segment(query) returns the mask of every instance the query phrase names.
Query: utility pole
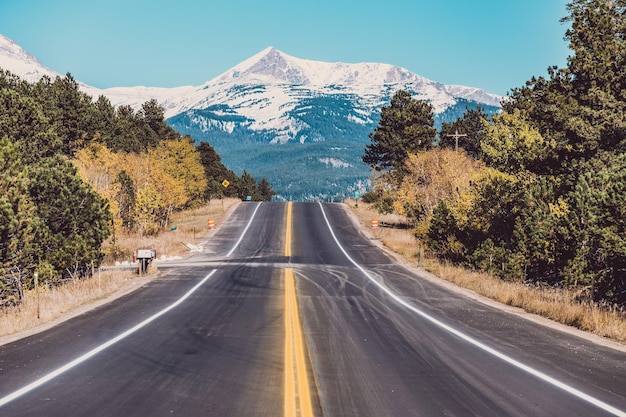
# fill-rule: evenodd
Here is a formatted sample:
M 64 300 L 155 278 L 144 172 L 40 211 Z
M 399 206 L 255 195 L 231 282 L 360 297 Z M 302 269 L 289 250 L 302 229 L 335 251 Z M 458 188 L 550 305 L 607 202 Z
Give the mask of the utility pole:
M 456 131 L 455 129 L 455 134 L 447 134 L 446 136 L 455 138 L 455 151 L 458 152 L 458 142 L 460 137 L 467 137 L 467 134 L 459 134 L 457 129 Z

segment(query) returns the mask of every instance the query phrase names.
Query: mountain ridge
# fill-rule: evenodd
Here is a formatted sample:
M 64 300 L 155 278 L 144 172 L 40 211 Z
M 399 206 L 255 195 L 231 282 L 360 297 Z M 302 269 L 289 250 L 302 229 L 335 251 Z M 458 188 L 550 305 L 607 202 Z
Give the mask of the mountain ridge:
M 81 90 L 95 98 L 101 95 L 107 97 L 114 106 L 129 105 L 138 111 L 147 100 L 155 99 L 164 109 L 166 121 L 182 134 L 190 134 L 194 139 L 211 143 L 229 168 L 238 171 L 246 170 L 256 178 L 266 178 L 282 198 L 339 198 L 367 188 L 370 168 L 360 160 L 369 134 L 377 126 L 381 107 L 388 104 L 395 92 L 403 88 L 416 98 L 432 103 L 437 128 L 444 121 L 454 121 L 468 108 L 484 107 L 489 114 L 499 111 L 502 97 L 477 88 L 457 85 L 445 85 L 391 64 L 324 62 L 293 57 L 270 46 L 199 86 L 185 86 L 169 88 L 139 86 L 98 89 L 79 82 Z M 45 67 L 11 40 L 0 34 L 0 66 L 22 77 L 27 74 L 31 82 L 46 74 L 52 78 L 61 75 Z
M 444 93 L 455 97 L 478 101 L 486 105 L 497 106 L 504 97 L 487 92 L 479 88 L 438 83 L 395 65 L 369 62 L 353 63 L 314 61 L 293 57 L 270 46 L 226 71 L 198 86 L 160 87 L 143 86 L 98 88 L 86 84 L 78 80 L 82 90 L 96 98 L 99 94 L 108 97 L 114 105 L 128 104 L 138 108 L 144 102 L 152 98 L 169 103 L 175 101 L 179 106 L 168 105 L 166 117 L 172 116 L 188 109 L 202 100 L 184 100 L 179 97 L 184 95 L 198 96 L 200 91 L 206 90 L 208 86 L 219 85 L 232 82 L 249 84 L 258 82 L 276 84 L 278 80 L 294 85 L 316 86 L 345 85 L 362 85 L 364 93 L 372 89 L 366 87 L 394 84 L 412 84 L 437 89 Z M 44 74 L 52 78 L 63 75 L 41 64 L 36 57 L 27 52 L 11 39 L 0 34 L 0 68 L 6 69 L 30 82 L 37 82 Z M 285 69 L 285 65 L 299 75 L 287 78 L 279 76 L 279 69 Z M 259 77 L 255 79 L 251 77 L 243 78 L 241 73 L 266 74 L 267 78 Z M 442 110 L 439 102 L 434 102 L 435 111 Z

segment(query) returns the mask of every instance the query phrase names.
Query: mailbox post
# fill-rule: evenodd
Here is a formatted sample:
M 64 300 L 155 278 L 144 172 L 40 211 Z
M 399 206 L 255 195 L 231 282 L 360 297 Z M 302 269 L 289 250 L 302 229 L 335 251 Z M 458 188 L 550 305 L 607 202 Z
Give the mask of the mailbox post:
M 156 257 L 156 250 L 150 249 L 137 249 L 138 272 L 141 277 L 146 271 L 149 265 Z

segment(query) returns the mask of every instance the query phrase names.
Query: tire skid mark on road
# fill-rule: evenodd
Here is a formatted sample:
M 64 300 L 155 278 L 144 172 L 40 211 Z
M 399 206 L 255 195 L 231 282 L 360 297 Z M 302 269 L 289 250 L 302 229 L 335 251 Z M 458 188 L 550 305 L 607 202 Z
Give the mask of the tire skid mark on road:
M 411 311 L 445 331 L 461 339 L 483 351 L 529 374 L 582 400 L 596 407 L 616 416 L 622 417 L 626 417 L 626 411 L 621 410 L 586 393 L 560 381 L 517 360 L 491 347 L 443 322 L 412 305 L 393 292 L 385 285 L 377 280 L 362 266 L 355 261 L 348 253 L 340 243 L 333 230 L 322 203 L 318 203 L 326 224 L 331 235 L 340 250 L 349 261 L 369 280 L 398 304 Z

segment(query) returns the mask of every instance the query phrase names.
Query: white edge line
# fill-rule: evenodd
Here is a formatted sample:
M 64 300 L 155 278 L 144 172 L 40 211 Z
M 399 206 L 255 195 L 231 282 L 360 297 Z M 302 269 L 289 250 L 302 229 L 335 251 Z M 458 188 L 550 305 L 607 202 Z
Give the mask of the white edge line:
M 0 407 L 1 407 L 18 398 L 41 386 L 73 368 L 79 365 L 139 330 L 184 302 L 188 298 L 218 271 L 214 269 L 186 293 L 172 304 L 105 343 L 97 347 L 59 368 L 49 373 L 16 391 L 10 394 L 0 398 Z M 250 226 L 261 203 L 259 203 L 256 208 L 246 227 L 238 240 L 230 251 L 225 257 L 229 257 L 239 245 Z
M 321 202 L 318 202 L 328 228 L 334 240 L 339 248 L 348 260 L 368 278 L 373 283 L 400 305 L 410 310 L 444 330 L 473 345 L 497 358 L 571 394 L 597 407 L 614 415 L 622 417 L 626 417 L 626 412 L 616 408 L 571 386 L 566 384 L 519 361 L 501 352 L 444 323 L 411 305 L 392 292 L 389 288 L 385 286 L 373 278 L 366 270 L 350 257 L 346 250 L 342 246 L 334 233 Z
M 246 227 L 238 240 L 232 248 L 226 255 L 225 257 L 227 258 L 231 256 L 241 242 L 246 233 L 251 225 L 254 218 L 261 204 L 262 203 L 258 203 Z

